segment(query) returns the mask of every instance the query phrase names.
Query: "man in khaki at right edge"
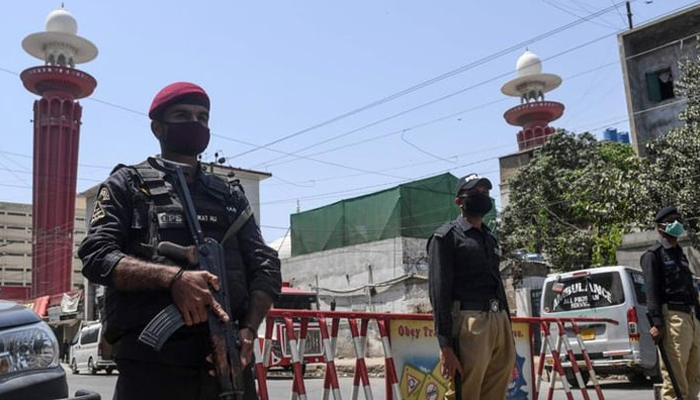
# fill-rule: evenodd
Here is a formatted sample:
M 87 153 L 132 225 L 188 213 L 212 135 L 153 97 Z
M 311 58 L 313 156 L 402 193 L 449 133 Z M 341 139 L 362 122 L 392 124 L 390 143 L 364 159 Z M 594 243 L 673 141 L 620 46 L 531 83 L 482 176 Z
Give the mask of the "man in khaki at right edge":
M 662 345 L 667 355 L 670 366 L 661 361 L 661 370 L 664 382 L 662 391 L 664 400 L 673 400 L 681 396 L 685 400 L 697 400 L 700 389 L 700 307 L 698 301 L 698 292 L 694 284 L 688 261 L 677 239 L 684 231 L 682 218 L 676 207 L 669 206 L 660 210 L 655 217 L 656 229 L 660 236 L 659 241 L 645 251 L 641 258 L 641 264 L 645 279 L 648 311 L 653 324 L 649 332 L 655 342 Z M 675 393 L 668 372 L 669 367 L 676 379 L 681 393 Z

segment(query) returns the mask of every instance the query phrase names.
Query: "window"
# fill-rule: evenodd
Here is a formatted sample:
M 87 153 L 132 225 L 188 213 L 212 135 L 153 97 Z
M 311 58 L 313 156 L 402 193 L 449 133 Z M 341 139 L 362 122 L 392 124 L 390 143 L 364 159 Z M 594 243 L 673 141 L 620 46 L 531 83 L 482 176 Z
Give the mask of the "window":
M 98 337 L 100 325 L 94 325 L 83 329 L 81 344 L 87 344 L 94 343 L 98 341 Z
M 646 287 L 644 282 L 644 278 L 642 273 L 629 271 L 634 287 L 635 295 L 639 304 L 647 304 L 646 291 Z
M 670 67 L 658 71 L 646 74 L 647 90 L 649 100 L 658 102 L 669 99 L 674 98 L 674 89 L 673 78 Z
M 586 309 L 611 306 L 624 303 L 625 299 L 621 278 L 619 272 L 607 272 L 581 276 L 575 276 L 565 280 L 557 281 L 549 281 L 544 289 L 545 293 L 544 300 L 545 312 L 557 312 L 581 309 Z

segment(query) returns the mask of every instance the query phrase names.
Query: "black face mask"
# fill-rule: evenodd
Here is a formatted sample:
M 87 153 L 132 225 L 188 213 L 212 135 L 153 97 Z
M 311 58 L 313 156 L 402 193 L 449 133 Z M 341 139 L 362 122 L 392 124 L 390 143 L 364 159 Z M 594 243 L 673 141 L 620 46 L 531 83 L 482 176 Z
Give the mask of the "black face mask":
M 166 129 L 164 134 L 161 139 L 164 148 L 178 154 L 193 156 L 197 155 L 204 151 L 208 145 L 210 138 L 210 132 L 209 128 L 196 121 L 187 121 L 189 122 L 171 123 L 164 123 Z
M 484 215 L 490 211 L 492 207 L 491 199 L 488 195 L 480 193 L 476 193 L 464 196 L 463 197 L 462 208 L 467 215 L 480 217 Z

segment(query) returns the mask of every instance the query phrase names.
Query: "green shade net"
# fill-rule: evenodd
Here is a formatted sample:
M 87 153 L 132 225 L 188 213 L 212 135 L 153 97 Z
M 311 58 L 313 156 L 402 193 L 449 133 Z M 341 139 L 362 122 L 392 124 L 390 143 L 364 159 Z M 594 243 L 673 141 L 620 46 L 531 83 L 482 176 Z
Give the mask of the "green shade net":
M 459 212 L 454 202 L 454 188 L 458 179 L 449 173 L 411 182 L 378 192 L 337 202 L 327 206 L 291 215 L 292 256 L 296 256 L 353 245 L 398 237 L 428 238 L 440 225 L 455 218 Z M 493 228 L 495 209 L 484 217 L 484 222 Z

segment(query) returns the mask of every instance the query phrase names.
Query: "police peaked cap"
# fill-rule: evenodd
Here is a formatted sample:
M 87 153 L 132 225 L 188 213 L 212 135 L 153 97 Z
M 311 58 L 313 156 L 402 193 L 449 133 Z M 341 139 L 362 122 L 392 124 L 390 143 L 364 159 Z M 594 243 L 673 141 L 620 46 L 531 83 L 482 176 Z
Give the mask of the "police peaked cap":
M 459 195 L 462 191 L 469 190 L 475 187 L 480 183 L 484 183 L 490 191 L 492 189 L 492 185 L 490 181 L 486 178 L 474 173 L 461 177 L 458 181 L 455 188 L 455 195 Z
M 188 82 L 176 82 L 166 86 L 157 93 L 151 104 L 149 112 L 149 117 L 153 120 L 159 120 L 162 114 L 168 106 L 175 104 L 187 104 L 200 105 L 210 109 L 210 100 L 205 90 L 199 86 Z
M 661 223 L 667 217 L 671 215 L 680 215 L 680 214 L 675 206 L 668 206 L 663 208 L 657 213 L 654 221 L 657 223 Z

